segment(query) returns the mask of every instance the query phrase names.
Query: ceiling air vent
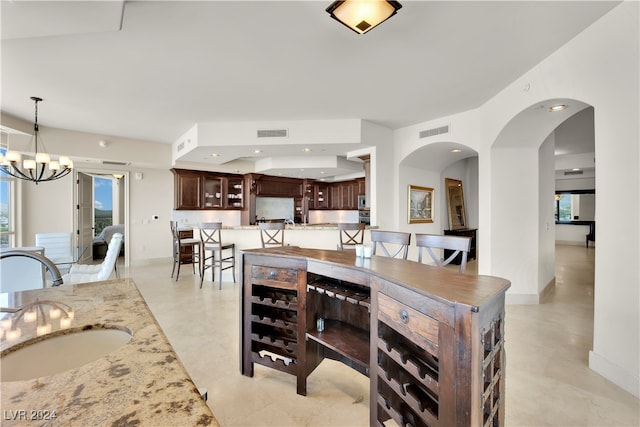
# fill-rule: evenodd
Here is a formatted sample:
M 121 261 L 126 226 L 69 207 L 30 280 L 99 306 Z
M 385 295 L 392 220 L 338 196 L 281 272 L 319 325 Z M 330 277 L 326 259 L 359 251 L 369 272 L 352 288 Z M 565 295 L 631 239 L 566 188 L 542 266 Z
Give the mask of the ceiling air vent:
M 583 173 L 583 171 L 581 170 L 577 171 L 566 171 L 564 172 L 564 176 L 578 175 L 582 175 Z
M 177 147 L 177 150 L 178 152 L 183 150 L 185 146 L 185 143 L 184 142 L 180 142 Z
M 419 132 L 419 138 L 424 138 L 433 136 L 443 134 L 449 133 L 449 127 L 448 125 L 440 127 L 427 130 L 426 130 Z
M 288 135 L 288 130 L 286 129 L 277 129 L 273 130 L 257 130 L 257 137 L 260 138 L 287 137 Z
M 125 162 L 107 161 L 102 161 L 102 164 L 107 165 L 125 166 L 127 166 L 131 163 Z

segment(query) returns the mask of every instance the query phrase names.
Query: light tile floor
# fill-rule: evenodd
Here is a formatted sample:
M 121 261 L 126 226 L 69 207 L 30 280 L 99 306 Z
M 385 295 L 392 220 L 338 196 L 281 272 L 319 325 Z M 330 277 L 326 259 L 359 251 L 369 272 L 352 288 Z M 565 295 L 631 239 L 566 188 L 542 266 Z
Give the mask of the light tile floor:
M 337 362 L 326 360 L 308 377 L 308 396 L 296 395 L 295 377 L 256 365 L 254 378 L 241 376 L 239 366 L 239 284 L 232 284 L 230 274 L 221 291 L 207 279 L 201 290 L 197 275 L 193 275 L 189 266 L 183 266 L 179 282 L 170 279 L 171 261 L 129 269 L 123 273 L 133 278 L 158 321 L 196 384 L 208 390 L 208 403 L 222 426 L 367 426 L 369 414 L 368 403 L 368 378 Z M 556 286 L 542 305 L 508 305 L 506 309 L 506 426 L 640 426 L 640 404 L 638 400 L 588 368 L 588 353 L 592 345 L 593 317 L 593 267 L 594 249 L 577 246 L 557 246 L 556 251 Z M 473 261 L 468 265 L 468 272 L 474 272 L 476 268 Z

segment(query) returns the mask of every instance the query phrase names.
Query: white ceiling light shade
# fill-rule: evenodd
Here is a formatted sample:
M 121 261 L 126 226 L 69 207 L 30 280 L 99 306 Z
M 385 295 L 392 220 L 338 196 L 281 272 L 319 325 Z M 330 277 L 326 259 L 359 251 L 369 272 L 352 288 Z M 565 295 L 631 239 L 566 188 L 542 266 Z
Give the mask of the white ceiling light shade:
M 333 2 L 326 10 L 330 16 L 354 31 L 360 34 L 364 34 L 397 13 L 402 6 L 399 2 L 390 0 L 345 0 Z

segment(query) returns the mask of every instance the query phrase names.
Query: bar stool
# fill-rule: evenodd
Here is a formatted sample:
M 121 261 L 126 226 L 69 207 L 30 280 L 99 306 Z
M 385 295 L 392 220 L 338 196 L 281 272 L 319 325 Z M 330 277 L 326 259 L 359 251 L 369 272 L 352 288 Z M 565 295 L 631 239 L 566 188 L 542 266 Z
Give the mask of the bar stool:
M 460 274 L 464 272 L 467 262 L 467 257 L 470 250 L 472 237 L 463 236 L 439 235 L 421 234 L 416 233 L 416 245 L 418 248 L 418 262 L 422 263 L 422 255 L 424 248 L 438 267 L 443 267 L 451 263 L 461 252 L 462 254 L 459 270 Z M 436 256 L 431 248 L 440 249 L 444 249 L 453 251 L 451 255 L 446 259 Z
M 271 223 L 264 222 L 259 224 L 260 234 L 262 246 L 264 248 L 277 246 L 284 247 L 284 238 L 285 224 L 281 222 Z
M 403 232 L 386 231 L 376 230 L 371 230 L 371 240 L 373 243 L 373 247 L 372 254 L 376 255 L 377 248 L 379 245 L 385 256 L 395 258 L 399 256 L 403 259 L 407 260 L 408 248 L 410 241 L 411 233 Z
M 337 246 L 338 250 L 355 249 L 355 246 L 359 244 L 363 244 L 364 237 L 365 223 L 338 223 L 338 227 L 340 236 L 339 244 Z
M 227 269 L 232 269 L 233 282 L 236 283 L 235 274 L 235 244 L 231 243 L 223 244 L 221 237 L 222 222 L 214 222 L 212 223 L 200 223 L 199 226 L 201 242 L 201 248 L 202 260 L 200 274 L 201 272 L 201 280 L 200 287 L 202 288 L 205 270 L 211 267 L 212 271 L 212 280 L 215 281 L 215 268 L 219 268 L 219 289 L 221 289 L 222 283 L 222 272 Z M 207 257 L 206 252 L 211 250 L 211 256 Z M 224 251 L 231 251 L 225 255 Z M 211 262 L 207 265 L 207 261 Z
M 195 273 L 195 263 L 198 262 L 199 266 L 198 271 L 200 271 L 200 264 L 201 260 L 200 253 L 200 239 L 191 237 L 187 238 L 181 236 L 181 231 L 179 230 L 177 221 L 170 221 L 171 230 L 173 238 L 173 267 L 171 275 L 172 279 L 177 266 L 176 282 L 179 279 L 180 265 L 185 264 L 192 264 L 194 275 Z

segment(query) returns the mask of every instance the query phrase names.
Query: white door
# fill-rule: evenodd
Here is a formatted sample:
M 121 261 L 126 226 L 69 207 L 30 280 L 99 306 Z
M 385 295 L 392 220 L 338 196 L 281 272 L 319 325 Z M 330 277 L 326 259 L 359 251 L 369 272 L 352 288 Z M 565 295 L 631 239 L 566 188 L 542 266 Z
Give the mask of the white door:
M 77 203 L 76 207 L 77 211 L 77 228 L 78 246 L 87 248 L 79 262 L 82 263 L 89 263 L 93 260 L 92 247 L 93 239 L 94 235 L 93 226 L 93 177 L 81 172 L 77 172 L 77 180 L 76 197 Z

